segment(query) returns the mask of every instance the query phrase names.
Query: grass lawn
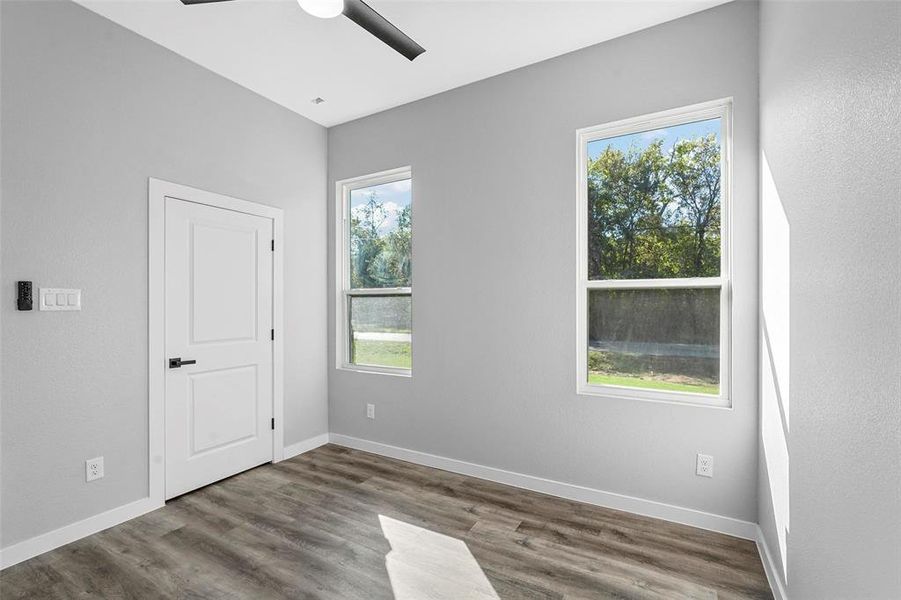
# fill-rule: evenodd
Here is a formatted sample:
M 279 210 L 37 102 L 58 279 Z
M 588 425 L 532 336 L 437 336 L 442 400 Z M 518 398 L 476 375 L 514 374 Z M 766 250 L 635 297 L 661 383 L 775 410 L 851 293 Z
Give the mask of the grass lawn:
M 589 376 L 589 383 L 594 384 L 612 385 L 628 387 L 634 387 L 658 390 L 711 394 L 715 395 L 719 393 L 719 386 L 700 381 L 696 384 L 669 382 L 651 378 L 643 378 L 637 375 L 633 376 L 621 374 L 610 375 L 592 372 Z
M 367 340 L 355 340 L 353 346 L 353 363 L 361 365 L 394 367 L 411 369 L 411 342 Z
M 394 367 L 401 368 L 411 368 L 411 346 L 410 342 L 370 340 L 355 340 L 353 347 L 353 363 L 361 365 Z M 719 386 L 698 380 L 697 383 L 671 382 L 650 377 L 644 378 L 639 375 L 617 374 L 606 374 L 591 372 L 589 376 L 589 383 L 682 392 L 689 392 L 715 395 L 719 393 Z

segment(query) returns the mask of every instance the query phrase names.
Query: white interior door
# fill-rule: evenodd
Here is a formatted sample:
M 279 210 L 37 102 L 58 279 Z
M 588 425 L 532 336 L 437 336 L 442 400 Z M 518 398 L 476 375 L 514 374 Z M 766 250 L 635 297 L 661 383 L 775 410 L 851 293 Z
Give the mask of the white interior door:
M 273 258 L 272 254 L 273 222 L 267 218 L 167 197 L 165 201 L 165 342 L 167 360 L 165 398 L 166 499 L 171 498 L 273 459 L 272 427 L 273 407 L 273 346 L 270 333 L 273 326 Z

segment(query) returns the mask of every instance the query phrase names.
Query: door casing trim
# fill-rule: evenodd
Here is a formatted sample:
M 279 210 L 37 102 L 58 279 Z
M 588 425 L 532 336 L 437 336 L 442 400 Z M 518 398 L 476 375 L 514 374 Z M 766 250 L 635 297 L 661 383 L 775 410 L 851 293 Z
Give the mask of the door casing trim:
M 165 381 L 167 364 L 165 350 L 165 198 L 170 197 L 181 200 L 272 219 L 275 244 L 273 255 L 273 327 L 276 333 L 273 343 L 273 415 L 276 421 L 273 435 L 272 462 L 280 462 L 284 457 L 284 335 L 283 292 L 284 288 L 283 245 L 283 223 L 284 213 L 282 209 L 207 191 L 151 177 L 148 186 L 148 306 L 149 310 L 148 333 L 149 344 L 148 351 L 149 395 L 148 414 L 149 430 L 148 467 L 150 500 L 161 505 L 165 503 Z

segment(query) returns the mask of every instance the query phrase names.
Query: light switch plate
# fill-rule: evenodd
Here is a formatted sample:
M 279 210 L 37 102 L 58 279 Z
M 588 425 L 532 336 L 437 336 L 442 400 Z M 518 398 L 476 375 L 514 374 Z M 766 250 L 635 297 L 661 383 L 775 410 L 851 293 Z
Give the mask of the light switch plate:
M 81 289 L 50 288 L 39 288 L 39 311 L 81 311 Z

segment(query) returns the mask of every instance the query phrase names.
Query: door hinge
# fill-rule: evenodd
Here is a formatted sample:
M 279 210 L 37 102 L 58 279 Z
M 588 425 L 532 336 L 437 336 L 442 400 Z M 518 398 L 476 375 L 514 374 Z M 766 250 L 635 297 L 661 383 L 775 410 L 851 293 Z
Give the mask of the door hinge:
M 275 420 L 273 417 L 271 420 L 271 429 L 274 430 L 275 428 Z
M 275 247 L 275 243 L 274 239 L 272 240 L 271 241 L 271 251 L 273 251 L 274 253 Z
M 275 336 L 274 329 L 271 329 L 271 340 L 273 340 L 274 342 Z

